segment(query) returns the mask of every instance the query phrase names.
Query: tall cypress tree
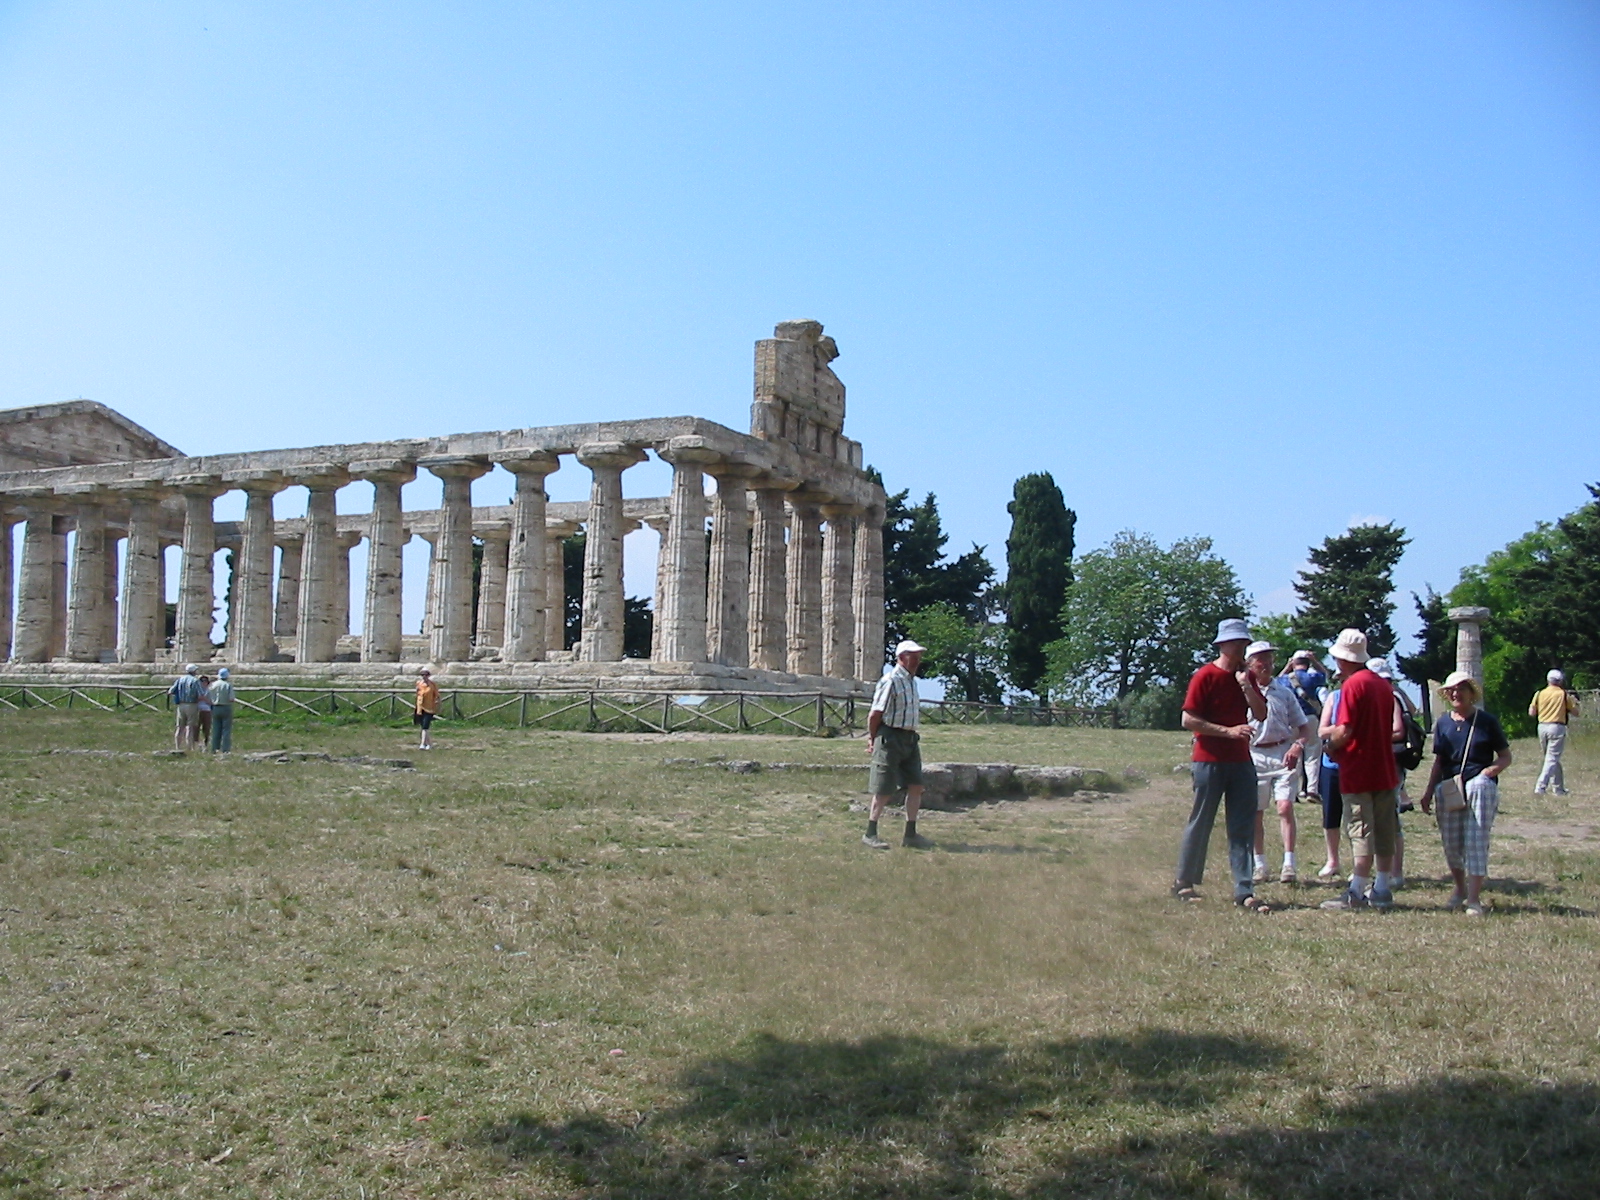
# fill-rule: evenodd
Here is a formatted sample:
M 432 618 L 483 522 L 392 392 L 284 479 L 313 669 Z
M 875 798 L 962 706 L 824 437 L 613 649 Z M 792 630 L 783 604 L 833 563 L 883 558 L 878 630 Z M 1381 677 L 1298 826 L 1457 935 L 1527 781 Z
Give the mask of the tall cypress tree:
M 1046 645 L 1062 636 L 1061 615 L 1072 578 L 1076 514 L 1065 506 L 1063 495 L 1048 472 L 1025 475 L 1015 482 L 1013 499 L 1006 508 L 1013 520 L 1006 546 L 1008 577 L 1002 591 L 1008 619 L 1007 664 L 1012 683 L 1034 693 L 1047 669 Z
M 1342 629 L 1353 628 L 1365 632 L 1372 655 L 1388 655 L 1396 641 L 1389 619 L 1395 607 L 1389 598 L 1393 591 L 1392 572 L 1409 542 L 1402 527 L 1388 523 L 1381 525 L 1357 525 L 1343 534 L 1328 537 L 1321 546 L 1309 549 L 1310 571 L 1302 571 L 1293 585 L 1303 605 L 1295 620 L 1295 631 L 1309 640 L 1333 641 Z

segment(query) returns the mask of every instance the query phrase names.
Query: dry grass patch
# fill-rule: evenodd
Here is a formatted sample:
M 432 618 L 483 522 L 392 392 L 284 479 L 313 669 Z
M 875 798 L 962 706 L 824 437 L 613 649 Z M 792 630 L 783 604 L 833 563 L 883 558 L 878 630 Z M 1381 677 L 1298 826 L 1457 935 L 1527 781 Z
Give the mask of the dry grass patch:
M 46 746 L 126 750 L 159 745 L 165 729 L 150 719 L 47 713 L 8 718 L 0 743 L 0 1195 L 237 1196 L 1237 1196 L 1580 1196 L 1600 1171 L 1596 962 L 1600 847 L 1553 831 L 1600 824 L 1600 747 L 1580 737 L 1569 754 L 1574 796 L 1533 800 L 1528 747 L 1508 777 L 1487 922 L 1440 913 L 1442 861 L 1428 826 L 1412 820 L 1409 872 L 1418 883 L 1390 915 L 1322 914 L 1326 888 L 1269 889 L 1290 911 L 1251 919 L 1216 901 L 1181 907 L 1164 894 L 1186 805 L 1179 734 L 995 728 L 930 729 L 928 758 L 1134 768 L 1152 782 L 1108 803 L 1008 802 L 926 817 L 936 852 L 873 854 L 860 847 L 851 777 L 664 769 L 662 758 L 686 754 L 819 763 L 857 762 L 860 742 L 816 739 L 620 737 L 446 728 L 433 755 L 412 752 L 409 731 L 368 724 L 241 727 L 241 744 L 417 759 L 415 772 L 349 765 L 38 754 Z

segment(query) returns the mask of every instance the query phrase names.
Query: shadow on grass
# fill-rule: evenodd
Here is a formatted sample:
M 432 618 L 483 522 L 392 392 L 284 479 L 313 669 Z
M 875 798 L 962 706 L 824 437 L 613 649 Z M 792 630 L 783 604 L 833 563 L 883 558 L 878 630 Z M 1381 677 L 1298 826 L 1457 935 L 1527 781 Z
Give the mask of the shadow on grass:
M 586 1196 L 676 1200 L 722 1193 L 771 1198 L 896 1196 L 1023 1200 L 1052 1197 L 1347 1197 L 1353 1194 L 1401 1195 L 1426 1200 L 1450 1197 L 1591 1197 L 1600 1174 L 1600 1090 L 1592 1086 L 1533 1086 L 1492 1079 L 1441 1078 L 1404 1089 L 1373 1091 L 1347 1103 L 1308 1103 L 1297 1125 L 1203 1128 L 1207 1110 L 1270 1072 L 1291 1068 L 1285 1049 L 1269 1041 L 1152 1031 L 1129 1038 L 1084 1039 L 1023 1047 L 957 1046 L 915 1037 L 881 1037 L 858 1043 L 796 1043 L 762 1035 L 733 1056 L 703 1061 L 683 1074 L 684 1103 L 628 1125 L 586 1115 L 551 1123 L 523 1114 L 481 1131 L 482 1142 L 511 1167 L 539 1162 Z

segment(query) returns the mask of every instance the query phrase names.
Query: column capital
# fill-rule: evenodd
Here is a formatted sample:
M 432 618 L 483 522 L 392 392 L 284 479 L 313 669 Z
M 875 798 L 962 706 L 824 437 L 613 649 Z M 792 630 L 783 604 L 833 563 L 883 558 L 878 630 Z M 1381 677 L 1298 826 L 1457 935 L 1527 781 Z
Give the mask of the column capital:
M 560 470 L 560 455 L 554 451 L 538 448 L 525 448 L 502 452 L 492 456 L 493 462 L 516 475 L 532 475 L 542 477 Z
M 590 468 L 610 468 L 625 469 L 645 460 L 647 456 L 643 450 L 633 444 L 617 441 L 601 441 L 582 444 L 577 448 L 576 457 L 581 464 Z
M 674 465 L 683 464 L 704 467 L 721 459 L 723 455 L 706 439 L 699 436 L 686 435 L 672 437 L 663 445 L 657 448 L 656 452 L 660 458 Z
M 222 473 L 222 482 L 232 488 L 248 492 L 272 495 L 282 491 L 291 485 L 281 472 L 264 469 L 242 469 Z
M 1464 606 L 1450 608 L 1447 613 L 1449 619 L 1457 623 L 1470 622 L 1482 623 L 1490 618 L 1492 614 L 1490 608 L 1478 606 Z
M 786 499 L 791 506 L 801 509 L 814 510 L 837 499 L 830 493 L 812 489 L 807 485 L 788 491 Z
M 492 468 L 488 458 L 480 456 L 437 455 L 424 457 L 418 461 L 418 465 L 426 469 L 440 479 L 459 479 L 474 480 L 489 472 Z
M 350 483 L 350 475 L 346 465 L 335 463 L 310 463 L 283 469 L 282 474 L 293 486 L 304 486 L 312 490 L 335 490 Z
M 280 533 L 275 531 L 273 537 L 273 544 L 280 546 L 297 546 L 303 544 L 304 538 L 303 532 L 288 531 Z
M 99 505 L 113 500 L 113 494 L 102 485 L 94 483 L 74 483 L 62 485 L 56 489 L 56 494 L 71 503 L 79 505 L 90 504 Z
M 562 539 L 577 533 L 583 527 L 581 522 L 566 520 L 546 520 L 546 532 L 548 537 Z
M 367 537 L 366 532 L 359 530 L 338 531 L 334 537 L 334 543 L 343 549 L 351 549 Z
M 347 467 L 352 478 L 375 483 L 394 483 L 405 484 L 415 480 L 418 465 L 413 461 L 401 458 L 352 461 Z
M 706 472 L 719 482 L 724 479 L 743 482 L 747 487 L 751 486 L 750 481 L 763 474 L 761 468 L 747 462 L 721 456 L 705 466 Z
M 864 506 L 845 502 L 833 501 L 820 504 L 820 508 L 824 517 L 830 521 L 858 517 L 865 511 Z
M 751 490 L 789 492 L 801 487 L 803 480 L 779 475 L 770 471 L 762 470 L 750 481 L 749 486 Z
M 167 482 L 175 490 L 187 496 L 216 497 L 230 489 L 224 484 L 220 475 L 198 473 L 173 476 Z

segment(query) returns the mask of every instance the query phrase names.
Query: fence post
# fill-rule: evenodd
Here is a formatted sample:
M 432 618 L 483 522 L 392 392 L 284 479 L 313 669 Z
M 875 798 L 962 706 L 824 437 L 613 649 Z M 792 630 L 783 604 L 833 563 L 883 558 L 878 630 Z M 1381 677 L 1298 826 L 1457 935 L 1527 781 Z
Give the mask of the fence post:
M 589 691 L 587 696 L 589 724 L 591 730 L 595 729 L 598 724 L 595 696 L 594 691 Z
M 454 713 L 454 719 L 458 720 L 462 720 L 459 702 L 459 691 L 454 691 L 451 696 L 452 709 Z
M 746 693 L 740 691 L 737 695 L 737 727 L 740 732 L 744 732 L 748 731 L 748 727 L 746 719 L 745 706 Z
M 519 729 L 527 726 L 528 693 L 524 691 L 520 694 L 519 715 Z

